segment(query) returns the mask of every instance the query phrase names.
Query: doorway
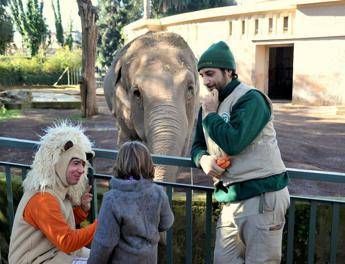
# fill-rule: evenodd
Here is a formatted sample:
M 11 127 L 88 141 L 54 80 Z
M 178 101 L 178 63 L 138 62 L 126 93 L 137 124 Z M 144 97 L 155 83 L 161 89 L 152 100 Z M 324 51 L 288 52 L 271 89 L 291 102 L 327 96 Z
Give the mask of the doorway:
M 293 73 L 293 46 L 289 46 L 287 47 L 273 47 L 269 48 L 269 66 L 268 95 L 270 99 L 277 100 L 292 100 L 292 95 Z

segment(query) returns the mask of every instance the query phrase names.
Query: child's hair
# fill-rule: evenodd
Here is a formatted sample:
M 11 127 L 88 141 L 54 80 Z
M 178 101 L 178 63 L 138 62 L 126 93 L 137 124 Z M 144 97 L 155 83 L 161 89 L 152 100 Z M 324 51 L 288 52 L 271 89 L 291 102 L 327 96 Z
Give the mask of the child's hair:
M 132 177 L 137 180 L 141 178 L 152 179 L 154 178 L 154 169 L 153 162 L 151 157 L 150 152 L 146 146 L 142 143 L 138 141 L 131 141 L 123 144 L 119 150 L 113 172 L 115 177 L 123 179 L 128 179 Z

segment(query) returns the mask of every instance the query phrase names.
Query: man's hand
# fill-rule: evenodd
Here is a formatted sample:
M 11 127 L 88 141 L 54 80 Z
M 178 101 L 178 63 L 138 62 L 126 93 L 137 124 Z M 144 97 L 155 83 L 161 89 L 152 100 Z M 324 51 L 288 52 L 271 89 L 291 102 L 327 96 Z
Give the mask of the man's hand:
M 91 206 L 91 201 L 93 196 L 90 192 L 92 187 L 90 184 L 86 189 L 86 192 L 82 195 L 81 200 L 81 209 L 82 207 L 83 211 L 88 212 L 90 210 Z
M 218 91 L 217 89 L 213 89 L 210 93 L 203 98 L 202 103 L 202 109 L 205 116 L 210 113 L 213 112 L 217 112 L 218 107 L 219 103 L 218 95 Z
M 231 160 L 229 156 L 225 155 L 225 156 L 218 157 L 216 161 L 217 165 L 222 168 L 225 169 L 229 168 L 231 165 Z
M 214 156 L 207 155 L 203 155 L 200 160 L 199 162 L 201 167 L 206 175 L 211 177 L 219 179 L 225 170 L 217 165 L 216 161 L 216 157 Z

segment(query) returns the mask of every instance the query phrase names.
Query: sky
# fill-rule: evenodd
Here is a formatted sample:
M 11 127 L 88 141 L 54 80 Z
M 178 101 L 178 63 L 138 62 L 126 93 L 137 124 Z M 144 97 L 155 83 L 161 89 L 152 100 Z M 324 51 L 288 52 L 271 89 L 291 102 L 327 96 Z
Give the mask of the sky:
M 81 31 L 81 22 L 80 17 L 78 14 L 78 9 L 77 0 L 60 0 L 60 5 L 61 15 L 64 32 L 69 32 L 69 24 L 72 20 L 72 31 Z M 54 13 L 52 7 L 52 0 L 43 0 L 44 3 L 43 14 L 50 31 L 52 32 L 56 32 L 55 26 L 55 22 Z M 21 37 L 19 33 L 15 31 L 14 37 L 14 41 L 17 45 L 21 45 Z M 98 5 L 98 0 L 92 0 L 92 5 Z M 26 9 L 26 0 L 23 0 L 24 9 Z M 57 2 L 54 0 L 54 4 Z
M 68 30 L 70 21 L 72 20 L 72 29 L 81 31 L 81 25 L 80 18 L 78 14 L 78 9 L 77 0 L 60 0 L 60 5 L 62 21 L 64 29 L 66 32 Z M 56 0 L 43 0 L 44 6 L 43 13 L 50 31 L 55 32 L 55 20 L 53 11 L 52 6 L 52 1 L 54 1 L 54 5 L 56 2 Z M 93 0 L 91 1 L 93 5 L 97 5 L 98 4 L 98 0 Z M 24 9 L 26 9 L 26 0 L 22 0 L 23 2 Z
M 61 14 L 64 31 L 68 31 L 69 29 L 69 24 L 72 19 L 72 30 L 76 30 L 81 31 L 81 25 L 80 18 L 78 14 L 78 9 L 77 0 L 60 0 L 60 4 Z M 44 0 L 44 9 L 43 11 L 45 19 L 46 17 L 46 22 L 50 30 L 50 31 L 55 32 L 55 20 L 51 2 L 53 0 Z M 56 2 L 56 0 L 54 0 L 54 5 Z M 95 5 L 94 1 L 91 2 Z

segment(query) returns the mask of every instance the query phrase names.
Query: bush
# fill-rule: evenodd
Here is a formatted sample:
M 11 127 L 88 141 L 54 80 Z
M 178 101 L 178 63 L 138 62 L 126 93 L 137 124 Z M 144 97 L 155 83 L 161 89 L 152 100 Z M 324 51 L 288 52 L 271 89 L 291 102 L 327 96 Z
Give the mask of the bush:
M 47 57 L 41 54 L 36 55 L 35 57 L 11 56 L 0 56 L 0 85 L 4 86 L 27 85 L 50 85 L 54 84 L 67 66 L 68 67 L 73 70 L 81 68 L 81 50 L 77 50 L 71 51 L 67 48 L 61 48 L 55 51 L 57 52 L 52 56 Z M 67 84 L 67 76 L 65 75 L 59 82 L 59 84 Z
M 12 109 L 8 110 L 2 105 L 1 107 L 0 105 L 0 122 L 5 121 L 9 119 L 17 118 L 21 117 L 21 110 L 16 109 Z

